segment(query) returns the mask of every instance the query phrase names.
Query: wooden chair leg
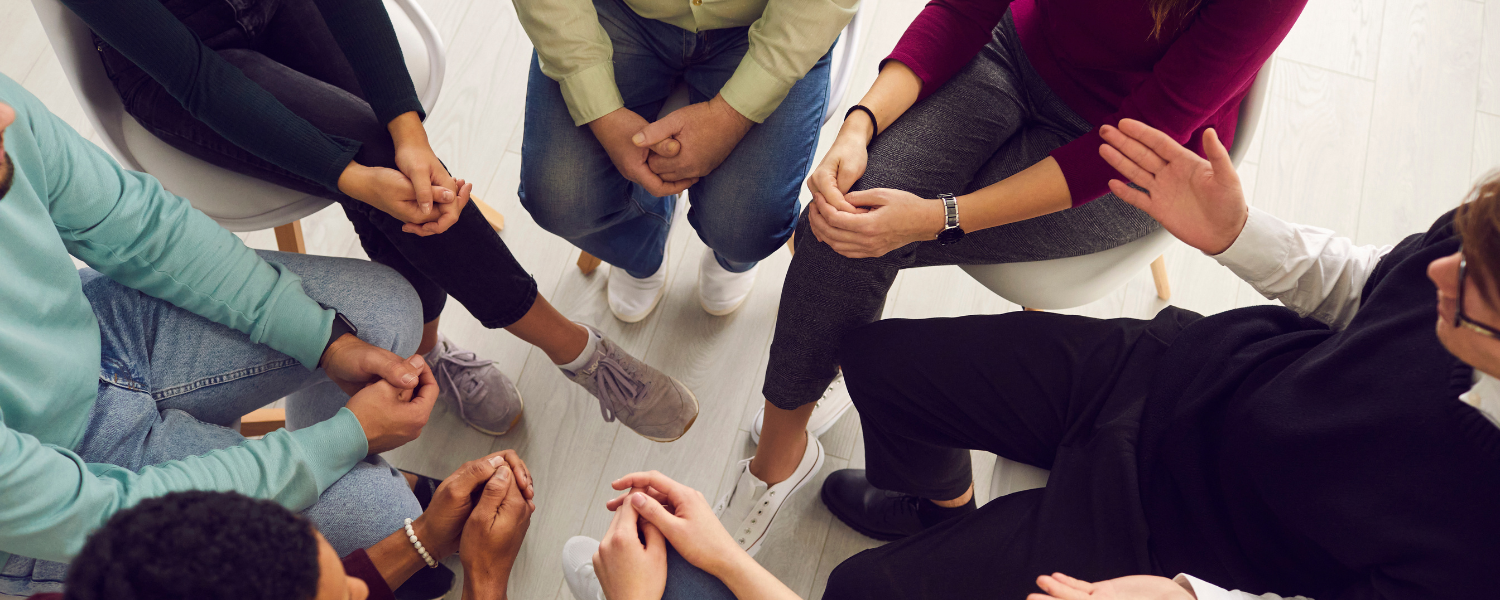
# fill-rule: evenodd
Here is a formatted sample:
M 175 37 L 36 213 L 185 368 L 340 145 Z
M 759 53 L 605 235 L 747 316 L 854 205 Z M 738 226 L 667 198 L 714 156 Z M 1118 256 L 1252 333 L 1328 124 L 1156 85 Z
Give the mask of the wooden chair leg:
M 240 433 L 247 437 L 264 435 L 281 428 L 285 427 L 286 418 L 284 408 L 262 408 L 252 412 L 240 419 Z
M 585 275 L 589 275 L 593 273 L 602 262 L 601 259 L 597 258 L 586 252 L 581 251 L 576 264 L 580 270 Z
M 502 214 L 476 196 L 471 193 L 470 200 L 481 212 L 492 227 L 497 233 L 503 230 L 504 226 L 504 218 Z
M 273 228 L 279 250 L 284 252 L 306 254 L 305 240 L 299 220 Z
M 1040 309 L 1038 309 L 1027 307 L 1023 307 L 1023 311 L 1043 312 L 1045 312 Z
M 1164 254 L 1156 258 L 1150 265 L 1151 270 L 1158 296 L 1161 300 L 1169 300 L 1171 295 L 1169 280 L 1164 259 Z

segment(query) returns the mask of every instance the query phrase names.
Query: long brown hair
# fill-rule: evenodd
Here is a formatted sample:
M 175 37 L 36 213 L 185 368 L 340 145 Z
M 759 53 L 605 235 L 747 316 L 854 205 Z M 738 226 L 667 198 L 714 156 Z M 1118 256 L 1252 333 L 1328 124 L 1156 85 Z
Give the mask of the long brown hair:
M 1466 202 L 1458 208 L 1455 218 L 1455 228 L 1462 240 L 1465 257 L 1475 277 L 1481 296 L 1487 301 L 1494 302 L 1493 294 L 1497 289 L 1496 285 L 1500 280 L 1500 171 L 1495 171 L 1475 186 Z
M 1159 38 L 1167 20 L 1174 17 L 1181 19 L 1196 10 L 1201 3 L 1201 0 L 1149 0 L 1149 10 L 1154 20 L 1154 25 L 1150 36 L 1154 39 Z

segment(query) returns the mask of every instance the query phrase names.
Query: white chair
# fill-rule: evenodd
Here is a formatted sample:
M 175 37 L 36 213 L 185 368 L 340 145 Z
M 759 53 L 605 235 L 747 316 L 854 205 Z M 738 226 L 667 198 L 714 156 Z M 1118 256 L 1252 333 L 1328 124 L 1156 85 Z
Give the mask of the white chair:
M 152 174 L 170 191 L 189 200 L 197 208 L 231 231 L 251 231 L 275 227 L 280 250 L 304 252 L 299 220 L 331 204 L 330 200 L 304 194 L 221 168 L 186 154 L 158 139 L 127 114 L 106 74 L 87 25 L 57 0 L 31 0 L 72 87 L 92 125 L 100 134 L 102 146 L 126 168 Z M 446 62 L 445 49 L 436 28 L 415 0 L 385 0 L 407 67 L 424 108 L 430 113 L 441 92 Z M 479 203 L 494 226 L 498 213 Z
M 829 97 L 823 120 L 824 125 L 837 114 L 852 77 L 860 46 L 869 23 L 868 15 L 874 13 L 874 0 L 863 0 L 855 15 L 843 31 L 832 50 L 830 61 L 830 84 Z M 688 84 L 679 82 L 657 115 L 659 119 L 689 103 Z M 581 272 L 586 275 L 591 274 L 603 261 L 581 250 L 576 263 Z
M 1081 256 L 1048 260 L 987 265 L 967 265 L 961 266 L 969 275 L 998 295 L 1027 309 L 1052 310 L 1076 307 L 1095 301 L 1121 286 L 1143 267 L 1150 265 L 1159 298 L 1165 300 L 1170 298 L 1170 289 L 1162 253 L 1175 239 L 1165 229 L 1159 229 L 1145 237 L 1109 250 Z M 1269 87 L 1270 67 L 1269 61 L 1258 74 L 1241 106 L 1237 130 L 1230 152 L 1234 165 L 1240 164 L 1258 129 Z
M 1107 251 L 1078 257 L 1021 263 L 963 267 L 971 276 L 1002 297 L 1028 308 L 1049 309 L 1071 308 L 1094 301 L 1121 285 L 1149 261 L 1160 297 L 1165 300 L 1169 295 L 1164 263 L 1159 254 L 1175 239 L 1162 228 L 1142 239 Z M 1269 61 L 1259 73 L 1242 105 L 1236 135 L 1230 149 L 1231 158 L 1236 166 L 1240 164 L 1258 129 L 1269 89 L 1270 67 Z M 989 500 L 1011 493 L 1045 486 L 1049 476 L 1046 470 L 997 457 L 991 481 Z

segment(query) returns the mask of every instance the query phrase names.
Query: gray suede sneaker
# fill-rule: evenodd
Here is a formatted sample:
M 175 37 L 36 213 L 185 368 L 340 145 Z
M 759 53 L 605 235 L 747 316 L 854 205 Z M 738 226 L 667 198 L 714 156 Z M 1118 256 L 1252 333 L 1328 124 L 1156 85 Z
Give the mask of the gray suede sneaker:
M 685 434 L 698 416 L 698 403 L 693 393 L 677 380 L 631 356 L 591 326 L 584 325 L 592 334 L 601 338 L 594 354 L 583 368 L 576 372 L 561 369 L 568 378 L 582 386 L 598 399 L 604 419 L 608 422 L 618 420 L 642 436 L 656 442 L 671 442 Z
M 493 365 L 493 361 L 478 359 L 476 353 L 459 348 L 444 336 L 440 335 L 438 343 L 424 358 L 430 366 L 439 385 L 440 397 L 447 398 L 454 403 L 461 419 L 470 426 L 482 432 L 495 436 L 504 435 L 520 420 L 524 406 L 520 393 L 512 381 Z

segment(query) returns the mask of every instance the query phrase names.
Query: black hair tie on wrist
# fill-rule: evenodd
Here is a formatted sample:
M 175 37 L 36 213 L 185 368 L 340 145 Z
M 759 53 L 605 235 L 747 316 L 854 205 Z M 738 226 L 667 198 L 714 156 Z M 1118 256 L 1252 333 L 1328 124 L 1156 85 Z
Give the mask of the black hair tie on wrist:
M 847 111 L 844 120 L 847 121 L 848 117 L 853 114 L 856 110 L 865 112 L 871 120 L 873 129 L 871 138 L 867 144 L 867 148 L 872 145 L 875 138 L 879 132 L 879 127 L 878 122 L 872 110 L 865 106 L 856 104 Z

